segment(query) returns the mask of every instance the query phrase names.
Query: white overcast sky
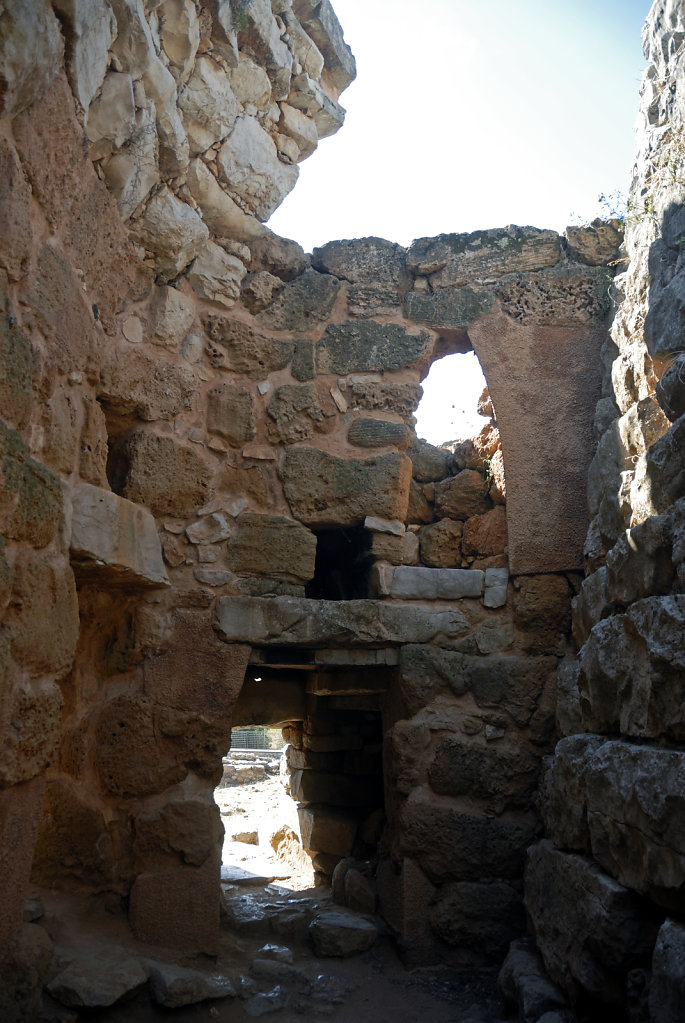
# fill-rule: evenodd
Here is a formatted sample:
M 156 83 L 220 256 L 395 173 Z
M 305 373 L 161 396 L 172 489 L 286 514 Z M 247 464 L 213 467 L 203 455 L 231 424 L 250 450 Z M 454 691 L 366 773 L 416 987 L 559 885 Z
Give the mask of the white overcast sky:
M 300 182 L 268 223 L 275 232 L 298 240 L 307 251 L 332 239 L 379 236 L 407 245 L 416 237 L 517 224 L 562 230 L 573 218 L 590 219 L 599 214 L 598 194 L 627 190 L 633 158 L 639 82 L 645 67 L 639 34 L 651 3 L 642 0 L 332 0 L 357 62 L 358 77 L 340 99 L 347 110 L 346 123 L 336 136 L 322 140 L 317 151 L 300 166 Z

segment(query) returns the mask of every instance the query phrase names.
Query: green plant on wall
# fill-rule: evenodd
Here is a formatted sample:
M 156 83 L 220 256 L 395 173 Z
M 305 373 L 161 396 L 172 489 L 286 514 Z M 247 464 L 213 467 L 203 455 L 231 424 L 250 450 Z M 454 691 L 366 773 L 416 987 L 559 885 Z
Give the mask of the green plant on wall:
M 246 32 L 249 26 L 248 10 L 252 0 L 233 0 L 233 9 L 234 23 L 235 27 L 238 32 Z

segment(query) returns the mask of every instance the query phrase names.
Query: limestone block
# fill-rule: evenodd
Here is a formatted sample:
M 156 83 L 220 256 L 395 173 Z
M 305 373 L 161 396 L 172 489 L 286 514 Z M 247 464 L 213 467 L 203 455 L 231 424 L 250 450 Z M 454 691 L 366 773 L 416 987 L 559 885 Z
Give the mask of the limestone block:
M 401 303 L 403 292 L 408 283 L 405 264 L 405 250 L 399 245 L 377 238 L 368 238 L 351 241 L 334 241 L 314 250 L 311 263 L 315 269 L 331 274 L 348 283 L 347 289 L 350 314 L 354 316 L 367 316 L 393 313 Z
M 250 105 L 263 110 L 269 106 L 271 99 L 271 83 L 265 70 L 244 54 L 240 52 L 238 65 L 230 71 L 230 81 L 236 98 L 243 107 Z
M 615 609 L 609 598 L 607 586 L 607 566 L 603 566 L 584 579 L 578 594 L 572 601 L 572 628 L 575 641 L 579 649 L 585 643 L 594 625 L 611 614 Z
M 533 274 L 522 273 L 507 275 L 496 282 L 492 289 L 506 315 L 527 326 L 562 326 L 599 325 L 605 322 L 609 309 L 609 300 L 606 285 L 606 271 L 602 268 L 586 267 L 573 264 L 547 268 L 544 272 Z
M 685 436 L 685 414 L 675 421 L 667 433 L 653 444 L 647 454 L 647 473 L 650 486 L 650 497 L 655 512 L 664 512 L 684 493 L 685 473 L 684 449 L 683 440 Z
M 284 517 L 243 512 L 236 520 L 237 529 L 228 547 L 227 558 L 228 567 L 239 575 L 259 575 L 305 582 L 312 578 L 314 574 L 316 547 L 316 537 L 305 527 Z
M 282 287 L 282 281 L 267 271 L 257 271 L 246 275 L 241 288 L 241 299 L 243 304 L 251 313 L 256 314 L 260 312 L 270 304 Z M 313 374 L 308 377 L 302 377 L 293 372 L 296 379 L 310 379 Z
M 303 848 L 318 852 L 326 852 L 343 857 L 351 854 L 358 827 L 358 816 L 348 811 L 326 807 L 308 806 L 298 808 L 298 815 Z
M 559 664 L 557 671 L 557 704 L 556 715 L 557 727 L 561 735 L 566 736 L 577 734 L 583 730 L 582 726 L 578 682 L 580 667 L 577 659 L 565 658 Z
M 312 39 L 305 31 L 293 12 L 292 8 L 285 8 L 281 14 L 286 26 L 288 34 L 288 44 L 295 59 L 306 73 L 315 79 L 320 79 L 324 65 L 324 57 Z
M 649 993 L 649 1008 L 651 1018 L 664 1023 L 678 1023 L 685 1013 L 685 985 L 682 966 L 685 955 L 685 926 L 674 920 L 666 919 L 659 931 L 652 961 L 652 972 Z
M 3 942 L 3 958 L 0 964 L 0 1011 L 6 1023 L 18 1023 L 39 1018 L 43 1007 L 42 990 L 52 964 L 54 945 L 43 926 L 30 923 L 21 924 L 12 931 L 9 942 Z
M 217 142 L 226 138 L 233 128 L 240 111 L 240 105 L 232 89 L 228 75 L 212 60 L 207 56 L 202 56 L 197 59 L 191 76 L 181 92 L 179 99 L 179 105 L 183 119 L 183 124 L 189 140 L 191 156 L 203 153 Z
M 316 363 L 318 372 L 345 375 L 351 373 L 386 372 L 418 365 L 429 356 L 433 343 L 432 337 L 426 332 L 410 333 L 403 327 L 396 324 L 379 324 L 373 321 L 351 321 L 341 324 L 331 324 L 326 327 L 323 336 L 316 349 Z
M 170 638 L 161 652 L 146 659 L 143 668 L 146 694 L 159 704 L 176 709 L 211 714 L 217 718 L 228 719 L 242 686 L 250 652 L 248 647 L 238 644 L 227 645 L 219 639 L 206 618 L 201 612 L 178 610 L 174 613 Z
M 478 471 L 466 469 L 454 476 L 436 484 L 435 491 L 435 509 L 437 518 L 446 518 L 460 520 L 465 520 L 488 511 L 492 505 L 488 496 L 488 485 L 483 475 Z
M 142 0 L 109 0 L 116 19 L 117 34 L 112 50 L 119 64 L 119 70 L 129 74 L 135 80 L 140 79 L 145 73 L 156 58 L 155 48 L 150 29 L 146 19 Z
M 310 447 L 300 447 L 287 450 L 280 473 L 285 495 L 294 517 L 311 527 L 327 525 L 351 525 L 363 522 L 368 514 L 391 520 L 404 520 L 406 513 L 412 464 L 400 453 L 383 455 L 363 461 L 355 459 L 342 459 Z
M 64 558 L 52 560 L 35 551 L 25 549 L 17 553 L 14 566 L 13 607 L 4 624 L 10 637 L 12 654 L 17 662 L 33 676 L 48 675 L 60 679 L 70 670 L 75 652 L 78 632 L 78 606 L 73 572 Z
M 474 737 L 463 739 L 455 736 L 440 740 L 428 769 L 428 777 L 432 790 L 440 795 L 453 796 L 471 796 L 475 799 L 484 801 L 497 814 L 507 808 L 516 807 L 529 807 L 537 785 L 539 770 L 539 758 L 522 744 L 512 745 L 500 743 L 479 745 Z
M 225 438 L 232 445 L 238 447 L 254 438 L 256 434 L 254 415 L 254 400 L 250 391 L 246 388 L 228 383 L 224 383 L 212 389 L 208 395 L 207 427 L 210 432 L 216 433 Z
M 240 49 L 250 49 L 265 68 L 271 82 L 274 101 L 288 98 L 293 61 L 291 54 L 286 44 L 281 38 L 281 31 L 272 12 L 270 0 L 253 0 L 246 8 L 241 9 L 242 15 L 237 24 Z
M 324 412 L 319 403 L 319 398 L 314 384 L 303 384 L 301 385 L 284 385 L 276 389 L 268 403 L 267 412 L 273 423 L 268 424 L 269 439 L 274 443 L 292 444 L 310 438 L 316 429 L 321 431 L 325 426 Z
M 521 641 L 527 651 L 533 653 L 548 653 L 555 650 L 562 655 L 565 642 L 570 626 L 570 599 L 569 584 L 564 576 L 548 574 L 536 576 L 525 576 L 516 581 L 514 597 L 514 622 L 521 635 Z
M 200 40 L 200 30 L 197 12 L 193 0 L 165 0 L 160 19 L 160 36 L 163 49 L 181 81 L 186 81 L 193 67 Z
M 547 805 L 545 809 L 546 823 L 550 836 L 558 848 L 583 852 L 590 852 L 590 838 L 588 828 L 586 782 L 593 755 L 605 741 L 603 737 L 588 735 L 574 735 L 563 739 L 557 744 L 547 779 Z
M 183 175 L 187 171 L 189 159 L 189 144 L 177 106 L 178 100 L 176 83 L 170 72 L 159 59 L 155 59 L 150 65 L 143 76 L 143 80 L 146 96 L 155 103 L 157 132 L 159 141 L 159 164 L 161 172 L 167 177 Z
M 168 280 L 175 277 L 187 267 L 190 262 L 198 256 L 204 247 L 209 235 L 208 229 L 196 212 L 188 205 L 180 201 L 165 187 L 151 199 L 141 219 L 135 222 L 131 229 L 131 238 L 153 253 L 157 272 L 160 280 Z
M 53 887 L 65 882 L 86 885 L 95 889 L 104 889 L 116 883 L 118 871 L 113 843 L 101 810 L 84 800 L 69 781 L 56 779 L 48 783 L 33 862 L 32 875 L 35 883 Z
M 389 534 L 399 537 L 403 536 L 405 532 L 404 524 L 400 521 L 389 521 L 371 515 L 367 515 L 364 521 L 364 528 L 371 532 Z
M 604 220 L 597 218 L 588 225 L 578 227 L 570 226 L 566 228 L 564 235 L 568 243 L 571 254 L 577 261 L 593 266 L 606 266 L 619 259 L 619 249 L 624 239 L 624 222 L 615 218 Z
M 641 919 L 639 901 L 636 896 L 600 870 L 592 861 L 578 855 L 559 852 L 546 840 L 529 850 L 525 873 L 526 907 L 535 937 L 550 978 L 574 999 L 581 989 L 605 1003 L 622 1003 L 626 974 L 636 959 L 650 954 L 654 939 L 651 926 Z
M 460 287 L 455 289 L 445 288 L 432 292 L 412 290 L 407 294 L 404 305 L 404 316 L 415 323 L 443 330 L 463 330 L 467 328 L 482 316 L 490 312 L 494 304 L 494 296 L 491 290 L 483 288 Z
M 265 327 L 276 330 L 303 331 L 310 331 L 314 325 L 328 319 L 340 289 L 340 284 L 334 276 L 321 274 L 313 270 L 307 269 L 284 287 L 278 294 L 275 299 L 258 317 L 258 322 Z M 254 260 L 254 246 L 251 247 Z
M 164 804 L 160 810 L 140 808 L 134 816 L 134 829 L 135 837 L 133 850 L 138 862 L 152 862 L 160 858 L 160 853 L 178 853 L 184 863 L 198 867 L 202 866 L 214 852 L 224 836 L 217 806 L 199 799 L 176 799 Z
M 4 139 L 0 143 L 0 267 L 6 270 L 8 275 L 13 282 L 19 280 L 27 273 L 33 238 L 29 206 L 31 190 L 14 148 Z M 3 334 L 9 329 L 5 321 L 3 325 Z
M 482 514 L 472 516 L 464 522 L 462 541 L 462 550 L 465 556 L 472 555 L 486 557 L 506 553 L 507 547 L 507 522 L 505 506 L 500 505 Z
M 130 75 L 111 71 L 106 74 L 99 94 L 89 106 L 87 116 L 86 129 L 89 142 L 89 156 L 94 160 L 103 158 L 122 146 L 134 133 L 136 126 L 136 110 L 133 89 L 133 81 Z
M 194 544 L 211 544 L 218 543 L 228 538 L 232 531 L 223 515 L 218 513 L 211 513 L 186 528 L 185 532 L 189 541 Z
M 156 131 L 154 103 L 150 102 L 135 111 L 135 124 L 129 142 L 120 150 L 103 161 L 102 168 L 105 182 L 110 192 L 114 195 L 122 219 L 127 220 L 136 212 L 152 188 L 159 180 L 158 153 L 158 140 Z
M 435 901 L 430 905 L 428 915 L 431 926 L 441 940 L 461 952 L 458 961 L 462 963 L 489 961 L 500 963 L 511 942 L 525 932 L 525 917 L 521 896 L 514 888 L 505 883 L 454 882 L 441 887 Z
M 155 1003 L 170 1008 L 176 1008 L 201 1002 L 209 999 L 235 997 L 236 992 L 229 977 L 218 973 L 208 973 L 199 970 L 167 963 L 150 963 L 150 988 Z
M 236 120 L 232 131 L 220 149 L 217 159 L 218 168 L 230 194 L 234 195 L 243 208 L 262 222 L 267 220 L 295 185 L 298 175 L 297 167 L 284 164 L 278 158 L 276 147 L 270 137 L 253 117 L 241 115 Z
M 410 480 L 409 497 L 406 520 L 407 524 L 428 524 L 432 523 L 434 518 L 432 505 L 426 495 L 425 489 L 413 480 Z
M 3 14 L 0 40 L 0 116 L 4 117 L 18 114 L 43 95 L 61 66 L 64 48 L 58 21 L 47 0 L 29 0 L 25 3 L 8 5 Z
M 186 516 L 206 503 L 212 496 L 212 467 L 196 448 L 184 445 L 170 435 L 159 435 L 139 430 L 128 436 L 121 452 L 125 467 L 125 476 L 121 496 L 144 505 L 156 516 L 167 515 Z
M 338 92 L 342 92 L 356 77 L 356 63 L 349 46 L 345 43 L 342 29 L 329 0 L 323 0 L 310 14 L 302 8 L 296 9 L 304 28 L 314 41 L 324 57 L 325 66 Z
M 168 577 L 163 563 L 160 543 L 153 517 L 147 510 L 108 491 L 83 483 L 72 494 L 72 527 L 70 545 L 70 555 L 79 572 L 105 580 L 110 584 L 159 587 L 168 584 Z
M 636 600 L 653 595 L 669 594 L 676 572 L 671 558 L 672 544 L 672 523 L 667 515 L 652 517 L 622 535 L 612 550 L 608 553 L 606 563 L 607 599 L 614 604 L 628 605 Z
M 562 1023 L 554 1010 L 566 1008 L 567 1000 L 557 986 L 551 982 L 545 972 L 542 961 L 531 938 L 519 938 L 512 943 L 498 976 L 498 987 L 507 1007 L 520 1009 L 520 1018 L 526 1022 L 533 1021 L 537 1023 Z M 552 1014 L 552 1020 L 548 1019 L 548 1014 Z
M 242 210 L 224 190 L 216 178 L 200 158 L 190 162 L 187 178 L 187 184 L 191 194 L 202 212 L 203 219 L 216 236 L 233 238 L 241 240 L 249 240 L 262 235 L 266 229 L 255 218 Z
M 430 276 L 435 287 L 457 287 L 486 278 L 494 278 L 510 273 L 542 269 L 557 264 L 561 255 L 561 241 L 556 232 L 529 227 L 512 226 L 501 229 L 493 229 L 465 234 L 448 234 L 415 240 L 407 252 L 407 266 L 413 273 Z
M 245 265 L 239 258 L 227 252 L 220 246 L 210 241 L 203 246 L 188 272 L 188 280 L 194 292 L 201 298 L 229 308 L 233 306 L 240 296 L 240 285 L 246 273 Z
M 148 970 L 140 960 L 121 950 L 113 948 L 103 952 L 91 952 L 86 958 L 76 958 L 47 984 L 48 993 L 63 1005 L 72 1008 L 98 1009 L 108 1007 L 133 997 L 144 987 L 148 979 Z
M 584 728 L 588 730 L 654 738 L 663 735 L 678 739 L 685 737 L 682 715 L 683 689 L 683 661 L 681 640 L 683 625 L 683 596 L 647 598 L 634 603 L 625 615 L 616 615 L 595 626 L 580 653 L 579 687 Z
M 195 318 L 195 308 L 193 302 L 176 288 L 162 286 L 155 289 L 150 309 L 153 331 L 151 339 L 154 343 L 177 351 L 191 327 Z
M 399 450 L 405 450 L 409 439 L 409 429 L 405 424 L 374 418 L 357 418 L 352 421 L 348 431 L 348 441 L 355 446 L 367 448 L 373 448 L 391 446 Z
M 7 700 L 8 706 L 4 714 L 2 750 L 0 754 L 0 783 L 4 786 L 16 785 L 33 779 L 55 761 L 62 735 L 62 710 L 63 700 L 59 687 L 50 681 L 39 688 L 22 687 L 13 691 Z
M 63 16 L 68 53 L 67 72 L 73 92 L 84 111 L 88 111 L 90 103 L 103 82 L 109 59 L 109 51 L 116 34 L 116 22 L 110 6 L 103 0 L 92 3 L 87 0 L 56 0 L 54 7 Z
M 101 365 L 98 398 L 109 411 L 126 415 L 134 414 L 137 418 L 147 422 L 172 419 L 181 411 L 189 408 L 196 385 L 193 369 L 177 360 L 158 351 L 128 349 L 124 358 L 116 348 L 107 350 Z
M 685 791 L 685 753 L 618 742 L 608 742 L 595 752 L 586 766 L 588 819 L 593 857 L 621 883 L 648 896 L 667 908 L 685 907 L 683 876 L 685 868 L 685 831 L 681 805 Z
M 463 528 L 463 524 L 450 519 L 443 519 L 421 529 L 418 535 L 421 561 L 424 565 L 433 568 L 456 568 L 461 565 L 461 543 Z
M 443 883 L 456 880 L 480 881 L 484 878 L 514 878 L 520 875 L 526 849 L 535 836 L 536 822 L 532 814 L 508 812 L 494 818 L 463 809 L 457 804 L 446 801 L 436 802 L 435 797 L 420 789 L 410 795 L 404 805 L 401 815 L 399 840 L 403 854 L 415 858 L 421 868 L 434 883 Z
M 303 112 L 283 102 L 280 106 L 281 114 L 279 122 L 279 131 L 294 141 L 296 148 L 296 163 L 304 160 L 314 152 L 318 144 L 318 137 L 315 122 Z
M 291 777 L 290 796 L 299 803 L 313 804 L 320 803 L 329 806 L 354 808 L 375 805 L 382 800 L 382 792 L 379 785 L 374 785 L 368 777 L 357 778 L 346 775 L 310 770 L 295 772 Z
M 54 536 L 62 521 L 62 494 L 59 482 L 45 467 L 31 458 L 28 449 L 17 432 L 9 429 L 0 420 L 0 457 L 2 466 L 3 486 L 0 496 L 0 528 L 6 540 L 28 541 L 34 548 L 44 548 Z
M 509 573 L 507 568 L 499 568 L 493 567 L 485 569 L 484 592 L 483 602 L 485 606 L 492 609 L 504 606 L 507 600 L 507 590 Z
M 406 643 L 428 643 L 434 639 L 455 637 L 469 630 L 467 620 L 456 610 L 434 612 L 423 608 L 408 606 L 395 606 L 372 600 L 340 601 L 332 602 L 285 596 L 264 598 L 244 597 L 220 597 L 216 607 L 216 626 L 228 642 L 245 642 L 258 645 L 304 646 L 308 648 L 375 645 L 382 646 Z
M 225 350 L 225 358 L 222 364 L 226 369 L 249 376 L 253 380 L 261 380 L 274 371 L 285 368 L 293 356 L 293 341 L 271 338 L 256 331 L 247 324 L 214 314 L 205 314 L 202 320 L 204 328 L 209 338 Z
M 450 473 L 451 454 L 448 449 L 435 446 L 421 439 L 411 442 L 407 452 L 412 462 L 412 473 L 413 479 L 420 483 L 436 482 L 445 479 Z
M 344 122 L 345 114 L 344 108 L 329 97 L 318 82 L 308 74 L 304 72 L 292 78 L 291 83 L 291 91 L 287 99 L 289 104 L 308 113 L 314 119 L 319 139 L 330 136 L 338 131 Z
M 349 911 L 341 910 L 329 910 L 315 916 L 308 929 L 317 955 L 332 957 L 348 957 L 366 951 L 374 944 L 378 935 L 378 929 L 375 923 Z
M 218 949 L 219 921 L 218 848 L 216 854 L 210 857 L 202 867 L 197 868 L 186 865 L 138 874 L 130 894 L 129 920 L 134 933 L 139 940 L 152 944 L 175 948 L 198 954 L 216 955 Z
M 13 423 L 19 430 L 27 425 L 34 401 L 34 352 L 28 337 L 17 326 L 10 326 L 9 317 L 3 316 L 0 322 L 0 406 L 3 411 L 3 421 Z M 2 161 L 0 154 L 0 170 Z
M 435 600 L 452 600 L 464 598 L 476 598 L 482 596 L 484 581 L 484 573 L 478 570 L 468 570 L 403 566 L 393 568 L 388 595 L 400 599 Z

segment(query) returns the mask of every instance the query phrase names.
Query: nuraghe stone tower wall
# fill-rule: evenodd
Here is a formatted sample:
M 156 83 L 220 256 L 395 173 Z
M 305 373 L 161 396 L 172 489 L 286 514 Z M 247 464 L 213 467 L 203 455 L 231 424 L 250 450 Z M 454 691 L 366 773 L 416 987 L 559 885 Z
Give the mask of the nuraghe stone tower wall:
M 0 949 L 11 968 L 31 945 L 34 989 L 52 968 L 49 941 L 20 929 L 28 883 L 94 894 L 127 917 L 137 939 L 195 954 L 217 951 L 221 827 L 212 796 L 235 723 L 280 724 L 289 738 L 290 789 L 300 806 L 301 838 L 322 880 L 351 855 L 376 862 L 374 899 L 411 961 L 467 966 L 501 958 L 524 930 L 523 873 L 527 848 L 526 908 L 548 971 L 572 1001 L 593 998 L 622 1005 L 649 964 L 660 923 L 654 1005 L 682 987 L 682 970 L 669 973 L 682 883 L 677 819 L 680 728 L 677 540 L 679 367 L 678 256 L 679 143 L 676 6 L 652 13 L 651 135 L 637 171 L 658 181 L 629 232 L 626 295 L 608 341 L 609 288 L 622 232 L 616 222 L 558 234 L 526 227 L 420 239 L 407 249 L 379 239 L 332 242 L 310 255 L 263 225 L 297 180 L 297 164 L 344 121 L 339 95 L 355 76 L 354 60 L 328 0 L 54 0 L 30 0 L 4 9 L 0 23 L 0 465 L 1 752 L 0 757 Z M 422 379 L 435 358 L 473 348 L 484 368 L 497 422 L 453 455 L 416 441 L 412 427 Z M 663 804 L 650 796 L 655 839 L 629 779 L 647 777 L 645 764 L 663 786 Z M 515 946 L 503 984 L 512 998 L 533 951 Z M 589 876 L 610 922 L 580 905 Z M 9 995 L 14 1013 L 31 1019 L 37 1002 Z M 588 479 L 591 521 L 583 564 Z M 630 827 L 644 844 L 624 851 Z M 617 909 L 606 908 L 605 886 L 617 894 Z M 561 734 L 551 767 L 541 770 Z

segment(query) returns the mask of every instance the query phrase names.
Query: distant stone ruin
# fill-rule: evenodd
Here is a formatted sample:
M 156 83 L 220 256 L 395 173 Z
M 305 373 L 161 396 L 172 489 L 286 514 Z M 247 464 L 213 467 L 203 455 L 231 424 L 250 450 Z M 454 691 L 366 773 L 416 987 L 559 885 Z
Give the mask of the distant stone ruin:
M 324 885 L 342 861 L 374 863 L 370 901 L 393 931 L 407 963 L 465 968 L 503 962 L 501 992 L 524 1020 L 603 1019 L 681 1023 L 685 1015 L 685 760 L 683 260 L 685 177 L 682 4 L 656 0 L 646 25 L 639 147 L 627 224 L 608 220 L 558 234 L 523 226 L 418 239 L 408 249 L 379 238 L 333 241 L 309 254 L 263 225 L 297 181 L 299 163 L 344 123 L 339 96 L 356 75 L 355 62 L 328 0 L 24 0 L 0 11 L 0 730 L 0 1016 L 9 1021 L 39 1019 L 42 985 L 56 976 L 50 939 L 38 922 L 22 923 L 31 886 L 83 895 L 126 916 L 136 940 L 194 955 L 216 955 L 219 940 L 221 823 L 213 798 L 234 724 L 283 727 L 291 795 L 298 801 L 301 843 Z M 429 366 L 447 353 L 476 351 L 488 382 L 490 427 L 452 453 L 417 440 L 413 418 Z

